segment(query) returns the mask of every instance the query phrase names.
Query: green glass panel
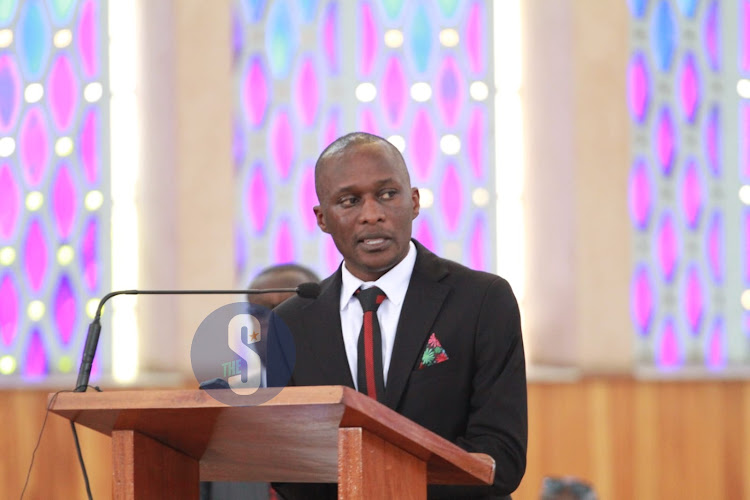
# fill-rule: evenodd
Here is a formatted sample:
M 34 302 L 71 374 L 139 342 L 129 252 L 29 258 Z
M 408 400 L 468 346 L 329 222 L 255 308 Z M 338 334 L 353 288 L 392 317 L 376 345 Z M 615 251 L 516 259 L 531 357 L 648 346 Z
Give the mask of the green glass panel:
M 0 0 L 0 24 L 6 25 L 10 22 L 15 10 L 17 0 Z
M 62 21 L 67 18 L 69 14 L 71 9 L 75 3 L 75 0 L 52 0 L 51 4 L 53 13 L 53 15 L 57 21 Z
M 404 0 L 383 0 L 383 6 L 385 10 L 387 16 L 391 19 L 395 19 L 399 14 L 404 4 Z
M 457 10 L 459 4 L 459 0 L 438 0 L 438 4 L 444 16 L 449 18 L 454 16 Z

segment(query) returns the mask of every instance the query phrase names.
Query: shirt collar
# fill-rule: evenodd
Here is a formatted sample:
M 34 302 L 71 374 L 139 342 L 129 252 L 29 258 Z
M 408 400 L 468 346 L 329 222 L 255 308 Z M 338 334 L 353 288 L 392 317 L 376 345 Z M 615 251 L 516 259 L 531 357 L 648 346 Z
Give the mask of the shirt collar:
M 409 243 L 409 250 L 405 258 L 390 270 L 374 282 L 364 282 L 350 273 L 346 266 L 345 261 L 342 267 L 342 284 L 340 300 L 340 310 L 344 310 L 347 306 L 355 291 L 362 286 L 365 289 L 375 286 L 379 287 L 386 295 L 388 300 L 400 307 L 405 297 L 416 260 L 417 252 L 414 244 L 411 240 Z

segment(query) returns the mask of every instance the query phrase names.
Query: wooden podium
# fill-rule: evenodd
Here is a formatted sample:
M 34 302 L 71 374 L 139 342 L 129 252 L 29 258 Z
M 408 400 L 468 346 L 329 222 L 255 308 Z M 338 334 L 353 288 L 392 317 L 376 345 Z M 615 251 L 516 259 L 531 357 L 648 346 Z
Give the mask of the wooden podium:
M 111 436 L 113 460 L 113 498 L 199 498 L 199 481 L 261 481 L 338 483 L 339 499 L 425 499 L 427 484 L 490 484 L 494 476 L 494 461 L 488 455 L 468 453 L 392 410 L 349 388 L 338 386 L 286 387 L 270 401 L 256 406 L 227 406 L 202 390 L 122 391 L 57 394 L 50 411 L 79 424 Z

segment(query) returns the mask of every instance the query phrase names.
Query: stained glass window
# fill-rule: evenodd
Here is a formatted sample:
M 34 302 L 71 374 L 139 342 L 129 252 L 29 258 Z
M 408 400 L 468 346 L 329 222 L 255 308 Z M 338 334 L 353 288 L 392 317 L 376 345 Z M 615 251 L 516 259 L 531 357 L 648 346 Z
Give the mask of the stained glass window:
M 106 201 L 109 197 L 108 134 L 106 4 L 96 0 L 0 0 L 0 375 L 0 381 L 20 377 L 27 381 L 51 380 L 56 375 L 74 373 L 80 358 L 88 320 L 85 313 L 100 295 L 109 288 L 109 210 Z M 101 349 L 94 367 L 94 375 L 109 365 L 107 349 Z

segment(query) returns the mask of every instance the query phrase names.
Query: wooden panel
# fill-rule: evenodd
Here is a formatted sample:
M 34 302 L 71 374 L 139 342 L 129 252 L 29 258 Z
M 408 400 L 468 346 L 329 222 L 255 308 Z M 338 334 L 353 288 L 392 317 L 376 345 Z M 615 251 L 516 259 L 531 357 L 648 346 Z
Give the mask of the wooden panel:
M 715 498 L 750 499 L 750 381 L 640 382 L 624 378 L 589 378 L 576 383 L 536 383 L 529 386 L 529 447 L 527 473 L 513 500 L 537 500 L 543 477 L 547 475 L 575 475 L 592 482 L 601 498 L 616 500 L 678 498 L 684 499 Z M 18 498 L 44 416 L 47 391 L 0 391 L 0 445 L 5 457 L 0 468 L 0 498 Z M 59 416 L 50 415 L 36 459 L 25 498 L 85 498 L 85 493 L 68 422 Z M 110 438 L 85 429 L 78 430 L 95 498 L 109 498 L 111 491 Z
M 341 428 L 339 432 L 339 495 L 339 499 L 387 499 L 422 500 L 426 499 L 427 475 L 425 462 L 361 428 Z
M 121 430 L 112 432 L 113 464 L 113 472 L 112 497 L 117 500 L 176 498 L 188 500 L 199 500 L 199 470 L 198 461 L 140 433 L 129 430 Z

